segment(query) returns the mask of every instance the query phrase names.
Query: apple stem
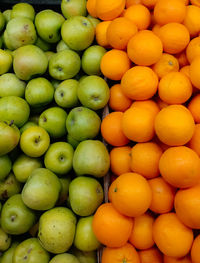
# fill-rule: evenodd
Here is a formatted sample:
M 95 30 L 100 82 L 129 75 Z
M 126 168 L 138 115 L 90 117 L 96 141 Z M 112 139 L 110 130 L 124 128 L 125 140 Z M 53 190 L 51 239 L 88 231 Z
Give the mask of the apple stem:
M 11 120 L 9 124 L 9 126 L 12 126 L 14 124 L 14 120 Z

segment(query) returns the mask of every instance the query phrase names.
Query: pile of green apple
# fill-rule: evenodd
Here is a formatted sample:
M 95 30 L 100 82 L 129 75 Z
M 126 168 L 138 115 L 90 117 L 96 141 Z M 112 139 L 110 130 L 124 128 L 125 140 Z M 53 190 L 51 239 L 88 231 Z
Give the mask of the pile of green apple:
M 96 263 L 96 251 L 100 246 L 92 230 L 93 215 L 99 205 L 103 202 L 104 196 L 102 184 L 102 178 L 107 174 L 110 165 L 109 154 L 100 137 L 101 114 L 109 98 L 109 88 L 100 71 L 100 60 L 107 50 L 95 44 L 95 26 L 100 21 L 87 15 L 86 6 L 86 0 L 63 0 L 61 4 L 61 13 L 48 9 L 36 12 L 32 5 L 25 3 L 18 3 L 10 9 L 0 11 L 0 203 L 0 263 Z

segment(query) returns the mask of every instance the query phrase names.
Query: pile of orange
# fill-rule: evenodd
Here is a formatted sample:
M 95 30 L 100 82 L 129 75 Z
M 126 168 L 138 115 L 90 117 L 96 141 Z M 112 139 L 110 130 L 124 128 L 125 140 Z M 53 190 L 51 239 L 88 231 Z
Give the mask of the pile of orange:
M 200 263 L 200 0 L 87 0 L 88 13 L 102 20 L 96 27 L 96 40 L 98 44 L 103 46 L 109 50 L 101 60 L 101 72 L 112 84 L 109 104 L 110 112 L 102 121 L 101 132 L 104 139 L 112 147 L 110 152 L 111 168 L 114 179 L 109 188 L 109 202 L 100 206 L 96 212 L 93 223 L 93 230 L 100 242 L 105 246 L 102 257 L 102 263 L 173 263 L 177 262 L 188 263 Z

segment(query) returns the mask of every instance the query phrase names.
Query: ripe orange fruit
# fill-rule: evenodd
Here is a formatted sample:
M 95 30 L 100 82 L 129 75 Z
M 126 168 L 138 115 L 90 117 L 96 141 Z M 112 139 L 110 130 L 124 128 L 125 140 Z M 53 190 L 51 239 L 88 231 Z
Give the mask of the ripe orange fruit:
M 189 64 L 186 54 L 185 50 L 175 55 L 175 56 L 178 60 L 180 68 L 181 67 L 188 65 L 189 65 Z
M 152 201 L 150 206 L 150 210 L 156 213 L 161 214 L 170 212 L 173 208 L 174 204 L 175 190 L 175 188 L 170 185 L 161 177 L 156 177 L 158 178 L 154 178 L 148 181 L 152 191 Z
M 87 1 L 86 5 L 87 9 L 88 12 L 91 16 L 96 18 L 97 17 L 96 6 L 96 0 L 87 0 Z
M 151 16 L 150 12 L 144 5 L 140 4 L 135 4 L 137 5 L 133 5 L 126 9 L 124 13 L 124 17 L 125 17 L 133 21 L 139 30 L 143 30 L 148 28 L 150 24 L 151 20 Z
M 126 96 L 125 95 L 122 91 L 122 89 L 121 84 L 114 84 L 110 89 L 109 107 L 113 110 L 116 111 L 121 111 L 123 112 L 131 106 L 132 102 L 132 100 Z
M 158 95 L 155 99 L 157 104 L 160 109 L 160 110 L 168 106 L 169 106 L 166 102 L 162 101 Z
M 152 28 L 152 32 L 158 36 L 159 38 L 159 31 L 161 26 L 159 24 L 155 24 Z
M 145 250 L 142 250 L 138 251 L 138 252 L 140 259 L 140 263 L 163 263 L 163 256 L 159 250 L 155 247 Z
M 175 213 L 167 213 L 165 214 L 159 215 L 154 222 L 153 229 L 153 237 L 156 244 L 162 253 L 166 255 L 166 256 L 177 257 L 182 257 L 188 254 L 192 245 L 193 239 L 193 233 L 191 229 L 187 227 L 180 221 Z
M 157 74 L 159 78 L 161 78 L 165 76 L 167 74 L 171 72 L 175 72 L 179 71 L 179 65 L 178 60 L 174 56 L 169 54 L 163 53 L 159 61 L 152 66 L 153 71 Z
M 158 0 L 142 0 L 142 4 L 144 5 L 149 9 L 153 9 Z
M 149 185 L 147 181 L 142 175 L 135 173 L 126 173 L 121 175 L 111 184 L 113 191 L 110 193 L 113 206 L 122 214 L 128 216 L 134 217 L 139 216 L 145 213 L 149 207 L 152 199 L 152 193 Z
M 133 107 L 144 108 L 150 111 L 156 115 L 157 115 L 160 110 L 160 109 L 158 105 L 155 101 L 151 100 L 146 100 L 142 101 L 134 101 L 131 106 L 131 108 Z
M 200 235 L 198 235 L 195 239 L 192 246 L 191 251 L 191 255 L 192 263 L 199 263 L 200 261 L 200 252 L 199 254 L 200 248 Z
M 130 140 L 137 142 L 146 142 L 152 139 L 155 133 L 154 126 L 155 115 L 153 112 L 146 110 L 148 109 L 137 107 L 132 107 L 130 108 L 124 112 L 122 119 L 122 130 L 126 137 Z
M 200 177 L 200 159 L 197 154 L 196 152 L 195 152 L 191 149 L 185 146 L 179 146 L 177 147 L 171 147 L 166 150 L 162 155 L 160 159 L 159 166 L 160 172 L 163 178 L 170 184 L 175 187 L 182 188 L 192 187 L 193 186 L 199 181 Z
M 200 185 L 198 184 L 194 186 L 186 189 L 182 189 L 177 192 L 175 198 L 174 205 L 176 213 L 179 219 L 187 226 L 194 229 L 200 229 L 200 214 L 198 208 L 200 204 Z
M 133 225 L 133 221 L 132 219 L 121 214 L 115 209 L 111 203 L 105 203 L 98 207 L 98 208 L 94 216 L 92 224 L 93 231 L 98 240 L 103 244 L 110 247 L 120 247 L 126 244 L 127 241 L 131 233 Z M 119 228 L 120 230 L 120 236 L 119 233 Z
M 189 32 L 185 26 L 179 23 L 177 23 L 171 22 L 173 23 L 169 23 L 160 27 L 159 32 L 159 36 L 163 44 L 163 48 L 165 52 L 172 54 L 176 54 L 184 50 L 188 44 L 190 40 L 190 36 Z
M 104 139 L 110 144 L 114 146 L 123 146 L 127 144 L 128 144 L 129 140 L 128 139 L 124 134 L 122 130 L 121 124 L 122 120 L 123 113 L 121 112 L 113 112 L 109 114 L 102 120 L 101 127 L 101 133 Z
M 104 248 L 102 255 L 102 259 L 101 262 L 104 263 L 118 263 L 123 262 L 136 263 L 140 263 L 140 261 L 138 253 L 132 245 L 128 243 L 125 244 L 125 245 L 119 248 L 110 248 L 108 247 Z
M 190 73 L 189 75 L 190 67 L 189 65 L 186 66 L 182 67 L 180 70 L 180 72 L 184 74 L 190 79 Z
M 154 178 L 158 176 L 159 176 L 159 161 L 163 151 L 162 150 L 156 143 L 152 142 L 148 142 L 144 143 L 138 143 L 132 147 L 131 154 L 131 163 L 130 161 L 132 171 L 138 173 L 142 175 L 147 179 Z
M 195 125 L 194 120 L 191 113 L 190 112 L 185 106 L 181 105 L 171 105 L 162 109 L 157 115 L 155 119 L 155 131 L 159 139 L 164 143 L 170 146 L 177 146 L 186 144 L 192 138 L 194 131 Z
M 100 67 L 103 74 L 103 75 L 112 80 L 121 80 L 121 79 L 125 72 L 126 72 L 130 69 L 131 65 L 131 62 L 126 52 L 121 50 L 113 49 L 104 54 L 101 60 Z
M 193 59 L 200 55 L 200 37 L 195 37 L 197 38 L 193 38 L 188 45 L 186 49 L 186 55 L 189 62 L 192 63 Z
M 139 249 L 147 249 L 151 248 L 154 244 L 152 229 L 154 220 L 154 217 L 148 213 L 146 213 L 142 215 L 135 218 L 133 228 L 131 234 L 129 238 L 129 242 L 136 248 Z
M 193 59 L 190 65 L 190 79 L 193 85 L 198 89 L 200 89 L 200 81 L 199 74 L 200 60 L 200 56 L 197 56 L 197 57 Z
M 196 6 L 200 7 L 200 1 L 198 0 L 190 0 L 190 1 L 192 5 L 196 5 Z
M 168 23 L 174 22 L 178 23 L 182 23 L 185 17 L 186 13 L 186 7 L 184 2 L 179 0 L 158 0 L 155 5 L 154 10 L 154 14 L 155 20 L 158 24 L 163 25 L 164 25 Z
M 189 255 L 187 255 L 185 256 L 180 258 L 176 258 L 172 257 L 164 256 L 164 262 L 162 263 L 192 263 L 191 259 Z
M 101 19 L 102 20 L 112 20 L 119 16 L 121 14 L 125 7 L 125 0 L 108 0 L 110 1 L 104 0 L 96 0 L 96 9 L 97 17 Z
M 151 68 L 142 66 L 134 66 L 126 72 L 123 76 L 121 81 L 122 89 L 122 90 L 126 96 L 134 100 L 146 100 L 150 98 L 156 93 L 158 85 L 158 78 L 157 76 Z
M 200 94 L 197 94 L 197 95 L 193 97 L 188 106 L 188 108 L 192 115 L 196 123 L 200 123 Z
M 131 20 L 124 17 L 118 17 L 111 22 L 107 30 L 107 39 L 109 44 L 114 48 L 123 50 L 126 49 L 128 42 L 132 36 L 136 34 L 138 30 L 137 27 Z
M 159 83 L 158 88 L 159 97 L 165 102 L 169 104 L 182 104 L 184 103 L 191 97 L 193 89 L 192 90 L 192 85 L 188 77 L 184 74 L 180 72 L 171 72 L 162 77 Z
M 194 6 L 195 5 L 190 5 L 186 7 L 186 14 L 183 23 L 187 28 L 189 32 L 191 37 L 193 37 L 198 36 L 198 35 L 200 31 L 200 23 L 199 19 L 200 15 L 200 7 Z
M 136 4 L 141 4 L 141 0 L 126 0 L 126 8 L 128 8 L 133 5 Z
M 124 173 L 131 172 L 131 147 L 129 146 L 126 146 L 122 147 L 117 147 L 113 148 L 110 152 L 110 166 L 111 170 L 114 174 L 118 176 Z
M 193 135 L 191 139 L 188 144 L 188 148 L 189 147 L 197 153 L 200 158 L 200 124 L 196 124 L 195 126 L 195 130 Z
M 107 40 L 107 35 L 106 37 L 108 27 L 111 22 L 112 21 L 103 21 L 99 23 L 98 23 L 96 27 L 96 40 L 98 44 L 106 48 L 110 47 L 109 46 L 109 44 Z
M 152 65 L 160 60 L 161 56 L 162 56 L 163 48 L 161 40 L 151 31 L 149 30 L 142 30 L 137 33 L 130 39 L 128 43 L 127 50 L 128 55 L 132 62 L 133 62 L 138 65 L 143 66 L 148 66 Z

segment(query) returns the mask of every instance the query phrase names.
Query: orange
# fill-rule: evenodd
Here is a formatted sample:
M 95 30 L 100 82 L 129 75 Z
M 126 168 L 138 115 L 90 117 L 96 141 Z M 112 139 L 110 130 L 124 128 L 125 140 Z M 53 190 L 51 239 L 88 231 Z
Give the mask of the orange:
M 142 101 L 134 101 L 131 106 L 131 108 L 134 107 L 144 108 L 150 111 L 156 115 L 157 115 L 160 110 L 159 106 L 158 105 L 155 101 L 151 100 L 146 100 Z
M 126 263 L 124 262 L 133 263 L 140 263 L 140 261 L 138 253 L 132 245 L 128 243 L 125 244 L 125 245 L 119 248 L 109 248 L 107 247 L 103 249 L 102 258 L 101 263 Z
M 137 4 L 141 4 L 141 0 L 126 0 L 126 8 L 128 8 L 133 5 Z
M 152 32 L 158 36 L 159 38 L 159 31 L 161 26 L 159 24 L 155 24 L 152 28 Z
M 110 152 L 110 166 L 111 170 L 114 174 L 119 176 L 120 175 L 124 173 L 131 172 L 131 147 L 129 146 L 125 146 L 123 147 L 117 147 L 113 148 Z
M 188 106 L 188 108 L 192 115 L 196 123 L 200 123 L 200 94 L 197 94 L 197 95 L 193 97 Z
M 185 26 L 179 23 L 177 23 L 171 22 L 173 23 L 169 23 L 160 27 L 159 32 L 159 36 L 163 44 L 163 48 L 166 53 L 175 54 L 176 54 L 184 50 L 188 44 L 190 40 L 190 36 L 189 32 Z
M 146 6 L 147 8 L 152 9 L 153 9 L 158 0 L 142 0 L 142 4 Z
M 114 146 L 123 146 L 127 144 L 128 144 L 129 140 L 128 139 L 124 134 L 122 130 L 121 124 L 122 120 L 123 114 L 122 112 L 113 112 L 109 114 L 102 120 L 101 127 L 101 133 L 104 139 L 110 144 Z
M 160 39 L 152 31 L 148 30 L 142 30 L 137 33 L 130 39 L 128 43 L 127 50 L 128 55 L 132 62 L 133 62 L 137 65 L 144 66 L 149 66 L 159 61 L 162 55 L 163 49 L 162 43 Z
M 116 111 L 121 111 L 123 112 L 131 106 L 132 102 L 132 100 L 126 96 L 125 95 L 122 91 L 122 89 L 121 84 L 114 84 L 110 89 L 109 107 L 113 110 Z
M 200 7 L 200 0 L 190 0 L 190 1 L 192 5 L 196 5 L 196 6 Z
M 159 250 L 155 247 L 145 250 L 141 250 L 137 253 L 139 253 L 140 260 L 140 263 L 163 263 L 163 256 Z
M 161 214 L 170 212 L 173 208 L 174 204 L 175 188 L 174 188 L 165 181 L 162 177 L 157 177 L 159 178 L 154 178 L 148 181 L 152 191 L 152 201 L 150 206 L 150 210 L 156 213 Z
M 190 79 L 191 81 L 195 88 L 196 87 L 198 89 L 200 89 L 200 80 L 199 76 L 200 60 L 200 56 L 197 56 L 197 57 L 193 59 L 190 65 Z
M 168 105 L 168 104 L 160 99 L 160 97 L 156 97 L 155 99 L 157 104 L 160 109 L 160 110 L 170 105 Z
M 110 21 L 105 21 L 98 23 L 96 27 L 96 40 L 98 44 L 102 46 L 108 48 L 109 46 L 109 42 L 108 44 L 106 33 L 107 33 L 107 29 L 109 25 L 112 22 Z
M 96 0 L 96 9 L 97 17 L 101 19 L 102 20 L 112 20 L 119 16 L 121 14 L 125 7 L 125 0 Z
M 132 217 L 136 217 L 141 215 L 145 213 L 148 209 L 150 205 L 152 198 L 152 193 L 149 185 L 147 181 L 142 175 L 135 173 L 125 173 L 121 175 L 112 183 L 111 187 L 113 191 L 110 193 L 113 206 L 122 214 L 128 216 Z
M 159 78 L 161 78 L 163 77 L 167 74 L 171 72 L 175 72 L 179 71 L 179 65 L 178 61 L 174 56 L 169 54 L 163 53 L 159 61 L 152 66 L 153 71 L 157 74 Z
M 152 97 L 156 93 L 158 85 L 158 78 L 154 71 L 151 68 L 142 66 L 134 66 L 126 72 L 123 76 L 121 81 L 122 89 L 125 95 L 131 99 L 136 100 L 146 100 Z
M 153 229 L 153 237 L 156 244 L 162 253 L 166 255 L 166 256 L 175 257 L 182 257 L 188 254 L 192 245 L 193 239 L 193 234 L 192 230 L 187 227 L 180 221 L 175 213 L 167 213 L 165 214 L 159 215 L 154 222 Z
M 86 5 L 87 9 L 88 12 L 91 16 L 96 18 L 97 17 L 96 6 L 96 0 L 87 0 L 87 1 Z
M 138 173 L 142 175 L 147 179 L 152 178 L 159 176 L 159 161 L 162 154 L 162 150 L 156 143 L 152 142 L 148 142 L 144 143 L 138 143 L 132 147 L 131 154 L 131 167 L 132 171 Z
M 191 113 L 190 112 L 185 106 L 181 105 L 169 105 L 161 110 L 157 115 L 155 121 L 155 131 L 159 139 L 164 143 L 170 146 L 177 146 L 186 144 L 192 138 L 194 131 L 195 125 L 194 120 Z
M 186 54 L 185 50 L 175 55 L 175 56 L 178 60 L 180 68 L 181 67 L 188 65 L 189 65 L 189 64 Z
M 144 108 L 140 107 L 132 107 L 130 108 L 124 112 L 122 119 L 122 130 L 126 137 L 130 140 L 137 142 L 146 142 L 152 139 L 155 133 L 154 126 L 155 114 L 152 112 Z
M 194 186 L 186 189 L 182 189 L 177 192 L 175 198 L 174 205 L 176 213 L 179 219 L 187 226 L 194 229 L 200 229 L 200 213 L 198 208 L 200 204 L 200 184 L 198 184 Z
M 132 36 L 136 34 L 138 30 L 137 27 L 131 20 L 124 17 L 121 17 L 114 19 L 110 24 L 107 30 L 107 39 L 109 44 L 114 48 L 122 50 L 126 49 L 128 42 Z
M 151 16 L 150 12 L 145 6 L 141 4 L 136 4 L 138 5 L 133 5 L 126 9 L 124 13 L 124 17 L 125 17 L 133 21 L 139 30 L 143 30 L 148 28 L 150 24 L 151 20 Z
M 171 147 L 166 150 L 162 155 L 160 159 L 159 166 L 160 172 L 163 178 L 170 184 L 175 187 L 182 188 L 192 187 L 193 186 L 199 181 L 200 177 L 200 159 L 197 154 L 196 152 L 195 152 L 191 149 L 185 146 L 179 146 L 177 147 Z
M 186 49 L 186 55 L 189 62 L 190 63 L 192 63 L 193 59 L 200 55 L 200 37 L 195 37 L 197 38 L 193 38 L 188 45 Z
M 191 97 L 193 89 L 192 90 L 192 85 L 188 77 L 184 74 L 180 72 L 171 72 L 162 77 L 159 83 L 158 88 L 159 97 L 165 102 L 169 104 L 182 104 L 184 103 Z
M 132 219 L 121 214 L 115 209 L 111 203 L 105 203 L 98 207 L 98 208 L 94 216 L 92 224 L 93 231 L 98 240 L 103 244 L 110 247 L 120 247 L 126 244 L 131 233 L 133 225 L 133 221 Z M 119 229 L 120 231 L 120 236 L 119 233 Z
M 146 213 L 142 215 L 135 218 L 133 228 L 131 234 L 129 238 L 129 241 L 135 248 L 140 249 L 147 249 L 151 248 L 154 244 L 153 236 L 152 231 L 153 224 L 154 220 L 154 217 L 148 213 Z
M 190 78 L 190 73 L 189 75 L 190 67 L 189 65 L 182 67 L 179 72 L 180 72 L 184 74 L 189 78 Z
M 192 263 L 199 263 L 200 261 L 200 252 L 199 254 L 200 248 L 200 235 L 198 235 L 195 239 L 192 246 L 191 251 L 191 255 Z
M 200 19 L 199 21 L 200 13 L 200 7 L 194 6 L 195 5 L 190 5 L 186 7 L 186 14 L 183 23 L 187 28 L 189 32 L 191 37 L 197 37 L 200 31 Z
M 186 7 L 184 1 L 176 0 L 158 0 L 154 8 L 154 14 L 155 20 L 158 24 L 163 25 L 173 22 L 180 23 L 184 20 L 186 13 Z
M 131 65 L 131 62 L 126 52 L 121 50 L 113 49 L 104 54 L 101 60 L 100 67 L 103 74 L 103 75 L 112 80 L 121 80 L 121 79 L 125 72 L 126 72 L 130 69 Z
M 193 135 L 191 139 L 188 144 L 188 148 L 189 147 L 197 153 L 200 158 L 200 124 L 196 124 L 195 126 L 195 130 Z
M 164 262 L 162 263 L 192 263 L 191 259 L 189 255 L 179 258 L 176 258 L 172 257 L 164 256 Z

